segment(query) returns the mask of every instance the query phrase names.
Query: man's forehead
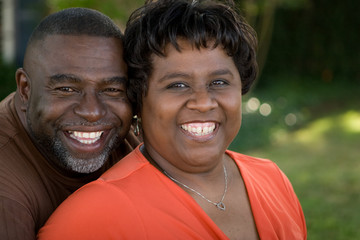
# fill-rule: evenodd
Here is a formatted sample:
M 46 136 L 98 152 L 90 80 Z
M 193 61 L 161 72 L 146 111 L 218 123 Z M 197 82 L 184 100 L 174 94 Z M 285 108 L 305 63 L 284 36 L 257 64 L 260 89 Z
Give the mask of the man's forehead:
M 40 41 L 34 42 L 32 48 L 28 53 L 25 59 L 24 64 L 25 69 L 37 71 L 33 68 L 43 68 L 43 70 L 50 71 L 54 73 L 63 72 L 59 70 L 68 70 L 68 72 L 76 72 L 76 70 L 93 72 L 100 71 L 107 71 L 111 68 L 111 71 L 119 71 L 120 67 L 122 72 L 126 72 L 126 67 L 122 57 L 123 51 L 121 41 L 119 38 L 91 36 L 87 35 L 71 35 L 55 34 L 47 37 Z
M 94 56 L 101 56 L 108 57 L 113 55 L 120 56 L 123 54 L 123 48 L 122 41 L 117 38 L 101 37 L 97 36 L 81 35 L 61 35 L 58 34 L 54 35 L 50 35 L 45 38 L 44 39 L 33 44 L 32 48 L 29 52 L 30 57 L 52 58 L 56 56 L 59 57 L 67 55 L 71 56 L 76 57 L 82 54 L 88 55 L 89 57 Z
M 41 45 L 37 47 L 41 47 L 45 49 L 46 45 L 56 45 L 55 43 L 59 44 L 57 43 L 78 42 L 84 42 L 98 44 L 96 43 L 102 42 L 107 44 L 111 44 L 122 46 L 122 40 L 118 38 L 112 37 L 97 36 L 89 35 L 83 35 L 85 34 L 78 35 L 58 34 L 50 34 L 52 35 L 48 35 L 38 42 Z

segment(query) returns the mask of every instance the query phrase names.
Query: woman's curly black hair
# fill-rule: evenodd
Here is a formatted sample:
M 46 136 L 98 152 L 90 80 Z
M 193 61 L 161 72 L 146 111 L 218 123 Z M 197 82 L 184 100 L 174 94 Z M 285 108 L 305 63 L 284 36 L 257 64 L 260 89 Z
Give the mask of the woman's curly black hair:
M 135 114 L 140 111 L 142 104 L 142 97 L 147 93 L 148 83 L 148 79 L 153 70 L 152 61 L 153 54 L 160 56 L 165 56 L 164 51 L 167 44 L 171 44 L 179 51 L 181 51 L 177 42 L 179 38 L 188 40 L 191 44 L 197 48 L 209 48 L 222 47 L 233 60 L 240 74 L 242 85 L 242 94 L 247 93 L 255 79 L 258 71 L 256 59 L 257 38 L 255 32 L 240 15 L 235 7 L 233 1 L 222 2 L 213 0 L 159 0 L 157 1 L 148 1 L 145 5 L 133 12 L 128 21 L 125 32 L 124 43 L 124 58 L 128 65 L 128 73 L 129 81 L 128 92 L 129 98 L 133 105 Z

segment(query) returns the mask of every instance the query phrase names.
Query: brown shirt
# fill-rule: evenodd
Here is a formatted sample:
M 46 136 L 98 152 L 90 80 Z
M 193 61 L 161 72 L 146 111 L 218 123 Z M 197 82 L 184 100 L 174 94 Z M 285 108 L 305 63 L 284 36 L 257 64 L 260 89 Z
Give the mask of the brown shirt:
M 34 145 L 21 123 L 15 109 L 14 98 L 14 92 L 7 97 L 7 98 L 0 102 L 0 239 L 4 240 L 9 239 L 35 239 L 37 231 L 45 222 L 58 205 L 68 196 L 82 185 L 96 179 L 115 162 L 115 159 L 120 159 L 126 154 L 130 152 L 132 148 L 126 140 L 112 156 L 105 166 L 93 174 L 76 177 L 65 176 L 58 171 L 44 158 Z

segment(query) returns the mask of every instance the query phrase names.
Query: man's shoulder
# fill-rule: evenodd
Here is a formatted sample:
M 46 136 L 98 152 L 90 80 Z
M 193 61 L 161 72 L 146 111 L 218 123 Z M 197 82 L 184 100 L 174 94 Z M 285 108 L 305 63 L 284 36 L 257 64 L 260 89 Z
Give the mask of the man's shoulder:
M 25 130 L 22 126 L 16 112 L 14 104 L 14 92 L 0 102 L 0 181 L 0 196 L 16 200 L 22 201 L 32 190 L 30 186 L 36 182 L 39 182 L 38 166 L 36 166 L 36 162 L 41 155 L 37 150 L 28 136 Z
M 0 119 L 4 118 L 3 117 L 3 114 L 7 114 L 12 107 L 15 97 L 15 92 L 14 92 L 10 94 L 2 100 L 0 102 Z
M 33 216 L 30 210 L 22 203 L 16 200 L 5 197 L 0 195 L 0 239 L 8 240 L 13 239 L 34 239 L 36 226 L 34 220 Z M 19 225 L 19 219 L 21 219 L 21 223 Z
M 18 142 L 12 140 L 5 145 L 0 150 L 0 204 L 3 209 L 1 214 L 5 214 L 0 219 L 0 226 L 2 221 L 8 224 L 6 231 L 12 231 L 14 227 L 20 229 L 24 228 L 33 230 L 38 229 L 43 225 L 51 213 L 55 208 L 68 194 L 64 197 L 64 190 L 56 188 L 58 183 L 54 183 L 51 177 L 54 173 L 49 171 L 36 161 L 40 153 L 34 153 L 34 149 L 24 147 L 22 148 L 18 146 Z M 20 227 L 18 224 L 21 218 Z
M 20 130 L 17 119 L 16 118 L 16 113 L 13 101 L 14 101 L 14 93 L 12 93 L 0 102 L 0 149 L 12 139 Z

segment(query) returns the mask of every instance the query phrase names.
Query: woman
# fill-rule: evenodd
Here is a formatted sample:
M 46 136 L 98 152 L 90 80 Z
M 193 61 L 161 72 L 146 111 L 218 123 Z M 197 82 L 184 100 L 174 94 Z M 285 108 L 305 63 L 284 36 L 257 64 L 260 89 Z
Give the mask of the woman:
M 125 57 L 129 65 L 129 94 L 138 113 L 136 130 L 141 122 L 144 143 L 96 181 L 84 187 L 66 201 L 50 219 L 39 235 L 40 239 L 220 239 L 306 239 L 306 229 L 302 209 L 289 181 L 273 162 L 230 152 L 227 148 L 238 132 L 241 124 L 241 98 L 249 89 L 257 73 L 255 54 L 256 40 L 254 32 L 231 6 L 211 1 L 159 0 L 145 5 L 131 16 L 125 32 Z

